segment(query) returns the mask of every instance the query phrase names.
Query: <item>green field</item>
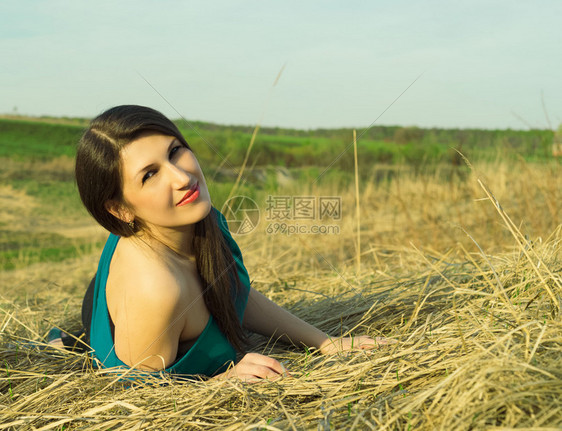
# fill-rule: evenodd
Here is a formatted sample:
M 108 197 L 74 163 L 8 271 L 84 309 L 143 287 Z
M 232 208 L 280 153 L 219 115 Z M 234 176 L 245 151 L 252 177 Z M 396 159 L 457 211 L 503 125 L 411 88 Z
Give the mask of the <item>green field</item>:
M 457 149 L 474 161 L 493 161 L 496 157 L 509 158 L 522 158 L 535 161 L 550 160 L 554 133 L 549 130 L 534 130 L 526 131 L 504 130 L 421 129 L 413 127 L 394 127 L 374 126 L 367 130 L 358 129 L 358 145 L 365 163 L 402 163 L 418 165 L 453 161 Z M 315 165 L 326 166 L 334 161 L 334 156 L 338 155 L 352 144 L 352 129 L 314 130 L 309 131 L 282 129 L 261 128 L 250 164 L 258 166 L 278 165 L 295 167 Z M 0 119 L 0 156 L 21 159 L 38 159 L 45 160 L 61 156 L 73 156 L 76 143 L 85 127 L 84 120 L 76 120 L 76 124 L 63 124 L 26 120 Z M 247 127 L 223 126 L 198 122 L 188 123 L 180 119 L 177 123 L 184 135 L 197 152 L 204 165 L 216 166 L 224 156 L 235 166 L 240 166 L 254 128 Z M 345 169 L 349 168 L 349 162 L 345 159 L 333 166 Z
M 522 159 L 542 163 L 552 163 L 551 148 L 553 133 L 545 130 L 523 131 L 500 131 L 427 129 L 376 126 L 364 132 L 358 142 L 361 165 L 360 176 L 364 182 L 389 182 L 400 173 L 424 171 L 424 175 L 437 174 L 445 180 L 466 177 L 468 170 L 454 149 L 461 149 L 473 162 Z M 65 224 L 78 225 L 87 223 L 88 218 L 79 201 L 73 178 L 73 161 L 76 145 L 87 123 L 81 119 L 67 121 L 20 119 L 0 119 L 0 177 L 2 184 L 24 192 L 35 201 L 34 216 L 44 221 L 64 214 Z M 309 183 L 319 178 L 324 186 L 344 190 L 353 183 L 352 129 L 344 129 L 303 131 L 299 130 L 262 128 L 259 133 L 238 193 L 257 199 L 265 200 L 264 196 L 279 191 L 279 174 L 275 167 L 286 167 L 285 176 L 298 183 Z M 206 174 L 215 205 L 220 208 L 230 193 L 251 138 L 252 127 L 225 126 L 195 122 L 190 127 L 182 119 L 178 125 L 195 151 Z M 43 242 L 46 248 L 42 249 L 36 239 L 33 243 L 16 241 L 6 229 L 0 244 L 0 269 L 16 268 L 18 259 L 27 262 L 60 260 L 82 250 L 86 245 L 79 241 L 75 244 L 47 239 Z M 8 221 L 0 219 L 0 228 L 9 229 Z M 13 235 L 18 236 L 22 232 L 17 230 Z

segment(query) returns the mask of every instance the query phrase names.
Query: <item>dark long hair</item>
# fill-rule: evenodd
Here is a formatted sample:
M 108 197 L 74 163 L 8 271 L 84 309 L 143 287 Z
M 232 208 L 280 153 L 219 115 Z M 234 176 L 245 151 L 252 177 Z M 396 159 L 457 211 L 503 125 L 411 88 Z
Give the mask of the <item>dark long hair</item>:
M 182 144 L 191 149 L 175 124 L 159 112 L 151 108 L 134 105 L 122 105 L 110 109 L 93 119 L 79 142 L 77 150 L 75 172 L 77 184 L 81 199 L 86 208 L 101 226 L 116 235 L 126 237 L 133 235 L 143 226 L 142 221 L 133 228 L 107 211 L 105 204 L 110 200 L 124 204 L 122 187 L 121 152 L 123 148 L 145 132 L 156 132 L 177 138 Z M 237 294 L 242 288 L 234 259 L 218 225 L 216 210 L 212 209 L 207 216 L 195 224 L 193 243 L 196 259 L 196 265 L 202 283 L 204 302 L 222 331 L 234 347 L 242 352 L 245 338 L 232 301 L 232 287 Z

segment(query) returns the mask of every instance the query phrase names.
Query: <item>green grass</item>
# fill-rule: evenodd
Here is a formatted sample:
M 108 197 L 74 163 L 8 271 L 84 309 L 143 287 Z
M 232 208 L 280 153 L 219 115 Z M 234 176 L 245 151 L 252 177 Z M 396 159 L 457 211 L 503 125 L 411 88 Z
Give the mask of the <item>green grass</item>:
M 455 157 L 454 149 L 459 149 L 473 161 L 492 161 L 501 156 L 512 159 L 523 158 L 529 161 L 542 161 L 551 159 L 551 146 L 554 134 L 549 130 L 516 131 L 512 130 L 483 130 L 425 129 L 375 126 L 361 135 L 358 144 L 361 160 L 366 163 L 410 164 L 415 166 L 453 161 Z M 258 135 L 249 165 L 265 166 L 270 165 L 295 166 L 328 166 L 343 152 L 348 151 L 335 162 L 335 166 L 344 169 L 352 168 L 352 156 L 349 148 L 352 141 L 352 129 L 317 130 L 305 131 L 286 129 L 271 129 L 263 128 Z M 0 119 L 0 156 L 18 159 L 46 160 L 62 156 L 74 157 L 76 145 L 85 127 L 79 125 Z M 178 121 L 180 129 L 194 149 L 203 165 L 217 166 L 227 157 L 225 167 L 240 166 L 251 138 L 252 127 L 223 126 L 194 122 L 197 131 Z
M 30 196 L 36 198 L 38 205 L 34 210 L 34 217 L 57 215 L 63 215 L 66 222 L 85 216 L 86 212 L 80 200 L 75 182 L 66 181 L 42 180 L 40 179 L 30 178 L 10 181 L 8 183 L 16 189 L 23 190 Z
M 25 231 L 0 230 L 0 270 L 10 270 L 23 267 L 40 262 L 59 262 L 66 259 L 82 255 L 91 253 L 94 249 L 98 249 L 104 245 L 99 241 L 94 242 L 82 239 L 78 240 L 71 239 L 55 233 L 36 232 L 32 235 Z
M 26 121 L 1 119 L 0 122 L 0 157 L 8 157 L 16 159 L 33 159 L 46 160 L 62 156 L 74 156 L 76 145 L 85 128 L 81 126 L 54 124 Z

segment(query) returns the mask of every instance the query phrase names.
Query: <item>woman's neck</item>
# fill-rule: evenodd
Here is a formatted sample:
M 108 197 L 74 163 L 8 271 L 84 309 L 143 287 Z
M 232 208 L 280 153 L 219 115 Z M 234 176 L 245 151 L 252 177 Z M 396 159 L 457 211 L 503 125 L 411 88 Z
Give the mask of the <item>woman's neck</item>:
M 151 229 L 140 233 L 132 238 L 142 246 L 147 246 L 152 250 L 159 254 L 164 254 L 170 251 L 178 257 L 192 261 L 195 257 L 193 246 L 194 225 L 189 225 L 181 230 L 175 229 Z

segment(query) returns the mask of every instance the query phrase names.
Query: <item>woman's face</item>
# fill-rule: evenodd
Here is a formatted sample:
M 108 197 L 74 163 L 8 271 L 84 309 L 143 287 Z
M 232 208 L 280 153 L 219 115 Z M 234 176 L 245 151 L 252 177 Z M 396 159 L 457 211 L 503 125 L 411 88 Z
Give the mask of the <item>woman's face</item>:
M 194 154 L 175 137 L 154 133 L 148 133 L 142 135 L 122 149 L 121 156 L 124 200 L 130 217 L 141 219 L 152 230 L 160 230 L 164 228 L 180 229 L 203 219 L 211 210 L 211 201 L 204 176 Z

